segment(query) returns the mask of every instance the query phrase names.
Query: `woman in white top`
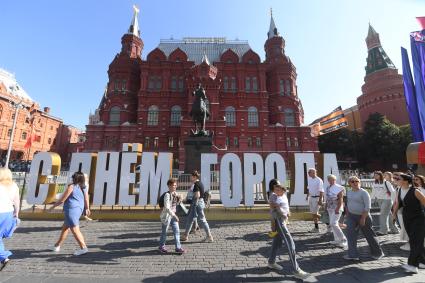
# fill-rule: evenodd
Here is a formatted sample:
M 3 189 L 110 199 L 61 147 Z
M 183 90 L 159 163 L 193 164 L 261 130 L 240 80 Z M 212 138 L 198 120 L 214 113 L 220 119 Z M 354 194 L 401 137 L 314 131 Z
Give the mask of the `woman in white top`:
M 347 245 L 347 240 L 341 229 L 339 225 L 339 220 L 341 216 L 343 209 L 343 202 L 344 188 L 340 185 L 336 183 L 336 176 L 331 174 L 326 177 L 330 185 L 325 189 L 326 204 L 326 208 L 328 212 L 329 216 L 329 221 L 334 237 L 334 241 L 330 242 L 344 249 Z
M 4 248 L 3 239 L 11 237 L 15 229 L 18 222 L 19 210 L 19 189 L 17 185 L 13 182 L 12 178 L 12 174 L 10 170 L 6 168 L 0 168 L 0 259 L 1 263 L 0 268 L 0 272 L 7 265 L 9 261 L 9 257 L 13 254 Z
M 392 209 L 395 210 L 395 207 L 399 207 L 399 208 L 396 214 L 397 216 L 397 220 L 400 226 L 400 240 L 401 242 L 405 242 L 405 244 L 401 246 L 400 247 L 401 250 L 409 251 L 410 249 L 409 238 L 405 229 L 402 215 L 403 209 L 403 207 L 398 206 L 398 198 L 396 197 L 394 201 Z M 398 195 L 401 189 L 398 183 L 400 179 L 401 172 L 394 172 L 393 175 L 393 181 L 392 183 L 394 187 L 396 192 L 396 196 Z M 392 221 L 396 221 L 395 217 Z M 385 177 L 385 172 L 384 175 Z
M 374 174 L 375 183 L 373 184 L 371 198 L 377 200 L 380 208 L 379 223 L 379 230 L 376 234 L 381 236 L 388 234 L 389 229 L 391 234 L 395 234 L 400 233 L 398 229 L 395 225 L 393 221 L 390 221 L 390 216 L 391 210 L 395 196 L 395 191 L 391 183 L 384 179 L 384 174 L 380 171 L 376 171 Z

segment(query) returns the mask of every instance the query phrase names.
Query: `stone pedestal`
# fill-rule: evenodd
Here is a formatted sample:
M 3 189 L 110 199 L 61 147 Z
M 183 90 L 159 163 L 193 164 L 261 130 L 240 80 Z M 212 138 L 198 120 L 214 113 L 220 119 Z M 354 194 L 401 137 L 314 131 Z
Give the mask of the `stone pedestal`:
M 195 170 L 200 171 L 201 167 L 201 153 L 212 153 L 212 137 L 206 136 L 201 137 L 188 137 L 184 143 L 185 149 L 185 173 L 190 173 Z

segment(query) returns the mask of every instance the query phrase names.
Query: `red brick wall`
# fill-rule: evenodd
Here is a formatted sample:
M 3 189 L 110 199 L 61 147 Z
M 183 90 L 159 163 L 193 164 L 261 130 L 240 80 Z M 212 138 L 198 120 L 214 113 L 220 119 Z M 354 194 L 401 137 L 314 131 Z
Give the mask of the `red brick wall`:
M 396 69 L 385 69 L 371 74 L 365 77 L 365 83 L 362 87 L 363 94 L 357 99 L 357 102 L 363 127 L 370 114 L 377 112 L 384 115 L 393 123 L 397 125 L 405 125 L 410 123 L 409 120 L 404 95 L 402 75 L 399 75 Z

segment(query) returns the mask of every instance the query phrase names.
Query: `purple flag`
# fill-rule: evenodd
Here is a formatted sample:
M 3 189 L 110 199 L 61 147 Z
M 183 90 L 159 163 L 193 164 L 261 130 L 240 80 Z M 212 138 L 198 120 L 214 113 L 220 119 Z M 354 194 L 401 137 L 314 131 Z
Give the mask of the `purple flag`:
M 424 140 L 424 136 L 423 133 L 417 105 L 416 93 L 412 75 L 410 67 L 410 64 L 406 48 L 401 47 L 402 63 L 403 71 L 404 93 L 408 112 L 410 121 L 412 134 L 414 142 L 420 142 Z
M 411 38 L 411 48 L 412 56 L 413 70 L 415 81 L 415 87 L 417 107 L 419 116 L 420 124 L 421 122 L 422 140 L 420 141 L 424 141 L 425 133 L 425 34 L 424 36 L 425 30 L 419 32 L 413 32 L 410 34 Z

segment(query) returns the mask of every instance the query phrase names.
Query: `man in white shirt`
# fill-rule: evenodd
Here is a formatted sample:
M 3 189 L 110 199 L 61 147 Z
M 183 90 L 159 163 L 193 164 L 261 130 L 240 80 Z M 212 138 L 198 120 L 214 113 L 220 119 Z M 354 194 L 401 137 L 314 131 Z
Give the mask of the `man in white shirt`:
M 317 170 L 311 167 L 308 171 L 308 191 L 306 199 L 309 201 L 310 212 L 312 213 L 314 224 L 314 228 L 310 232 L 314 233 L 318 233 L 319 229 L 318 222 L 320 218 L 319 209 L 323 202 L 324 192 L 322 179 L 317 176 Z

